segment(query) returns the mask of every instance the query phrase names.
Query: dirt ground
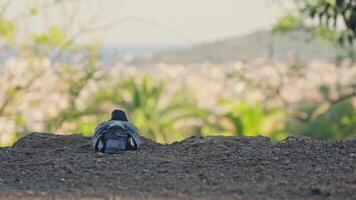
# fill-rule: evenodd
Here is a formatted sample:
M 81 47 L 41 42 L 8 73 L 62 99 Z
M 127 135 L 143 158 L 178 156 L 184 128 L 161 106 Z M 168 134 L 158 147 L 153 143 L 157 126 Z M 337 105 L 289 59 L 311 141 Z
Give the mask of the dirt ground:
M 6 148 L 0 148 L 0 199 L 162 199 L 356 199 L 356 139 L 352 140 L 329 142 L 324 142 L 302 137 L 291 137 L 278 143 L 272 143 L 267 137 L 210 137 L 206 138 L 194 137 L 168 145 L 158 144 L 145 139 L 140 150 L 127 152 L 123 154 L 111 155 L 94 152 L 90 145 L 90 139 L 78 135 L 62 136 L 47 134 L 34 133 L 22 139 L 12 147 Z

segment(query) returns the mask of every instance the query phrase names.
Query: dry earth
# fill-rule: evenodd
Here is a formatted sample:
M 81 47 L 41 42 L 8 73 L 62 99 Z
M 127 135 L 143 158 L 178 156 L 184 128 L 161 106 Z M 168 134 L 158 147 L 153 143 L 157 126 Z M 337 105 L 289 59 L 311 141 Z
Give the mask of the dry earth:
M 291 137 L 278 143 L 272 143 L 267 137 L 210 137 L 206 138 L 194 137 L 168 145 L 159 144 L 143 139 L 142 150 L 126 152 L 118 155 L 111 155 L 94 152 L 90 146 L 90 139 L 78 135 L 62 136 L 47 134 L 34 133 L 18 141 L 13 147 L 0 148 L 0 199 L 162 199 L 356 199 L 356 139 L 352 140 L 329 142 L 324 142 L 302 137 Z

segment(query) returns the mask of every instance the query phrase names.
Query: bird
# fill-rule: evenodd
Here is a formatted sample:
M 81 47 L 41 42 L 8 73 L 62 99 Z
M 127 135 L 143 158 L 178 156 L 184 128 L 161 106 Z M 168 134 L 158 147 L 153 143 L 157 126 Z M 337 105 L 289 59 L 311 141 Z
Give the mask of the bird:
M 100 123 L 95 129 L 94 134 L 92 138 L 92 143 L 94 150 L 99 152 L 113 154 L 121 153 L 128 150 L 135 150 L 139 149 L 140 143 L 140 136 L 138 128 L 133 124 L 129 122 L 125 112 L 122 110 L 116 109 L 112 111 L 110 120 Z

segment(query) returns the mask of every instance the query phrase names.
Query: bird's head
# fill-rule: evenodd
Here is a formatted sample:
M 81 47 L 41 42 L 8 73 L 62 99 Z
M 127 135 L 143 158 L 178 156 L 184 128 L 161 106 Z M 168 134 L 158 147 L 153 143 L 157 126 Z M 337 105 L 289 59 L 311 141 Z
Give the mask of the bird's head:
M 112 111 L 111 116 L 111 120 L 125 121 L 129 121 L 128 120 L 124 111 L 115 109 L 115 110 Z

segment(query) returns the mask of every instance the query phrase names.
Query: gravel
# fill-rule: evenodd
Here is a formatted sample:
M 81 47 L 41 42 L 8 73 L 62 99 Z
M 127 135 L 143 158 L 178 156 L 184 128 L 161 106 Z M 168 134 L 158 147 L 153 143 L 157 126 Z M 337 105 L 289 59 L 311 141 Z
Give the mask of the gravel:
M 137 151 L 128 151 L 122 154 L 104 154 L 93 151 L 90 145 L 90 138 L 86 138 L 80 135 L 72 135 L 64 136 L 42 133 L 34 133 L 18 141 L 14 146 L 0 149 L 0 199 L 180 199 L 356 199 L 356 139 L 330 142 L 319 141 L 306 137 L 294 136 L 277 143 L 272 143 L 267 137 L 192 137 L 185 140 L 167 145 L 159 144 L 143 138 L 142 148 Z

